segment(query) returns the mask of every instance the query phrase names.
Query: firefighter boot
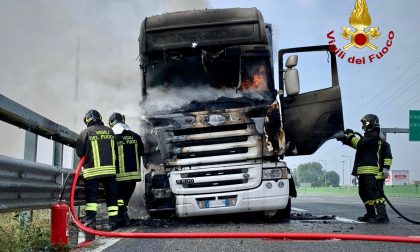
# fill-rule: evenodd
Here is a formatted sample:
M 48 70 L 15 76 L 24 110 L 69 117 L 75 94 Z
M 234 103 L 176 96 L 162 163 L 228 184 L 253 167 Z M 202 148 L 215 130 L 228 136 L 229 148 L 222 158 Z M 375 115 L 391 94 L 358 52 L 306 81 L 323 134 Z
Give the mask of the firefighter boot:
M 118 229 L 120 221 L 120 218 L 117 216 L 110 216 L 109 219 L 108 223 L 109 225 L 109 229 L 110 231 L 114 231 L 114 230 Z
M 85 224 L 85 226 L 91 229 L 96 229 L 96 211 L 86 211 Z M 95 235 L 89 233 L 85 233 L 85 239 L 86 241 L 93 240 L 95 239 Z
M 127 207 L 125 206 L 121 206 L 123 207 L 119 207 L 118 214 L 119 212 L 120 225 L 123 226 L 128 226 L 130 225 L 130 221 L 127 211 Z
M 366 205 L 365 203 L 365 206 L 367 213 L 363 216 L 357 218 L 358 221 L 365 222 L 369 222 L 370 220 L 374 220 L 376 217 L 375 210 L 375 206 L 373 205 Z
M 372 223 L 388 223 L 389 221 L 389 219 L 386 210 L 386 206 L 384 202 L 379 202 L 381 203 L 376 203 L 375 205 L 377 213 L 377 215 L 375 219 L 371 221 L 368 222 Z

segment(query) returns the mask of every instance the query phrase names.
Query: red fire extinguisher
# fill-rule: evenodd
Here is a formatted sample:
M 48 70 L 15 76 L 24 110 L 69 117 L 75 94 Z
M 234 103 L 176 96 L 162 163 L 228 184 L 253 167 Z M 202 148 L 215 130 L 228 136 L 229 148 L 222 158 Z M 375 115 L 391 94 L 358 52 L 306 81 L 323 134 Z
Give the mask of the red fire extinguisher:
M 68 245 L 68 214 L 69 206 L 63 202 L 61 201 L 51 206 L 51 224 L 50 241 L 51 245 L 58 246 Z

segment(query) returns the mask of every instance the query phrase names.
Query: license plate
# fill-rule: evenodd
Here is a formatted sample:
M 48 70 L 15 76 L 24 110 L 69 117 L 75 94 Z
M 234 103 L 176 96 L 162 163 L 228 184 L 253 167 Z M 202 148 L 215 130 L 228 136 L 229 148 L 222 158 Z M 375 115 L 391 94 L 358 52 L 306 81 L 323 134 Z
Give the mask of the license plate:
M 224 207 L 229 206 L 229 204 L 227 200 L 206 200 L 205 203 L 205 207 L 207 208 L 211 208 Z

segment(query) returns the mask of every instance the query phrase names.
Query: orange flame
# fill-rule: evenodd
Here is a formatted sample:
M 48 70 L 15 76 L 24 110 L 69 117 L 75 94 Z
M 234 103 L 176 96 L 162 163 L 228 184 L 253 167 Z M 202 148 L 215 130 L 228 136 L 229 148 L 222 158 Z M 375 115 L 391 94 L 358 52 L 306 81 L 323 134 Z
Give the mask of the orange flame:
M 266 73 L 266 71 L 264 65 L 260 65 L 252 76 L 251 78 L 243 80 L 242 81 L 240 88 L 240 90 L 259 90 L 263 91 L 267 90 L 267 80 L 265 79 Z
M 368 11 L 368 7 L 366 1 L 367 0 L 356 0 L 355 6 L 349 19 L 349 21 L 350 25 L 354 27 L 357 30 L 363 30 L 367 27 L 371 25 L 371 19 L 370 15 Z

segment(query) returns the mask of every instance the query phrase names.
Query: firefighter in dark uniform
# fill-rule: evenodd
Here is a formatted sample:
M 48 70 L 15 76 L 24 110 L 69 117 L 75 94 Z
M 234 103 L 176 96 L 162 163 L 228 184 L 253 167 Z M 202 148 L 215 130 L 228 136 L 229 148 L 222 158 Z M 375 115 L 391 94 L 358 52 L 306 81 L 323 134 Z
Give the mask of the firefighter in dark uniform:
M 390 146 L 385 140 L 380 137 L 380 128 L 379 119 L 376 115 L 368 114 L 361 119 L 363 131 L 365 132 L 363 137 L 359 137 L 354 134 L 353 130 L 348 129 L 345 131 L 346 137 L 341 139 L 340 139 L 343 143 L 356 149 L 355 161 L 352 173 L 353 176 L 357 176 L 359 180 L 359 194 L 366 208 L 367 213 L 363 216 L 358 218 L 359 221 L 374 223 L 388 223 L 389 219 L 386 211 L 385 200 L 382 195 L 380 185 L 379 179 L 384 179 L 384 174 L 388 174 L 392 161 L 392 156 Z
M 119 214 L 122 225 L 129 225 L 130 223 L 129 217 L 127 211 L 127 207 L 130 199 L 135 189 L 137 181 L 141 181 L 141 165 L 140 167 L 141 157 L 144 152 L 144 147 L 140 136 L 132 131 L 126 123 L 125 125 L 125 116 L 118 113 L 113 113 L 109 119 L 109 125 L 112 129 L 116 137 L 117 151 L 117 173 L 116 177 L 118 189 L 118 200 Z
M 105 190 L 110 229 L 115 230 L 118 226 L 119 222 L 118 215 L 117 197 L 116 166 L 115 136 L 111 128 L 104 126 L 101 116 L 97 110 L 89 110 L 83 118 L 87 128 L 81 132 L 76 142 L 76 152 L 79 157 L 86 156 L 86 160 L 83 169 L 83 173 L 86 202 L 86 220 L 85 225 L 95 230 L 96 226 L 97 202 L 98 184 L 102 183 Z

